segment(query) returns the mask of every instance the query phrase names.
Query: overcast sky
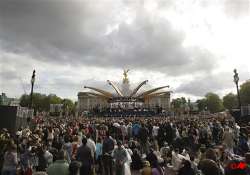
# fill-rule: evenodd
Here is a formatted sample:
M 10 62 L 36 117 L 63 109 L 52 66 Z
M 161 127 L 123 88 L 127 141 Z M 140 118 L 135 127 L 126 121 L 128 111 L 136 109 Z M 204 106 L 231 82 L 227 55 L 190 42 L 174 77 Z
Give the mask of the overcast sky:
M 192 99 L 197 99 L 209 92 L 215 92 L 222 96 L 230 91 L 235 92 L 235 86 L 232 79 L 233 69 L 237 67 L 240 77 L 241 83 L 250 78 L 250 0 L 120 0 L 0 0 L 0 92 L 4 92 L 11 97 L 18 97 L 22 94 L 30 92 L 30 79 L 33 69 L 37 71 L 34 91 L 48 94 L 53 93 L 59 96 L 76 100 L 78 91 L 84 91 L 83 85 L 99 87 L 112 91 L 106 80 L 111 80 L 121 84 L 123 69 L 131 69 L 129 76 L 131 87 L 135 86 L 145 79 L 149 80 L 145 89 L 169 84 L 175 98 L 183 95 Z

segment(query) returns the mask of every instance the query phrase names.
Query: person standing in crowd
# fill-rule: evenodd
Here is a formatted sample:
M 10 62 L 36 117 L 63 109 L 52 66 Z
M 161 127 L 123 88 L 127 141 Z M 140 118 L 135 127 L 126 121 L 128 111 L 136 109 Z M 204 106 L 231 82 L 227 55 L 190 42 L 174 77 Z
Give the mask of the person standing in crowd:
M 145 125 L 146 124 L 142 124 L 141 128 L 140 129 L 138 134 L 141 147 L 141 152 L 142 154 L 146 153 L 147 155 L 148 151 L 148 142 L 149 132 Z
M 124 170 L 125 168 L 124 173 L 126 175 L 131 175 L 131 166 L 132 160 L 131 156 L 133 153 L 131 149 L 129 148 L 127 144 L 123 146 L 126 152 L 126 156 L 127 154 L 125 165 L 124 165 L 125 167 Z
M 158 125 L 157 125 L 153 125 L 152 132 L 152 136 L 155 140 L 158 135 L 159 127 Z
M 103 170 L 102 164 L 102 160 L 101 162 L 102 158 L 102 141 L 100 137 L 97 139 L 96 148 L 96 161 L 98 164 L 98 173 L 102 174 L 102 168 Z
M 152 169 L 151 169 L 149 161 L 145 161 L 143 164 L 143 167 L 140 172 L 141 172 L 141 175 L 152 175 Z
M 164 146 L 160 149 L 161 157 L 163 158 L 165 166 L 166 164 L 167 166 L 167 164 L 170 160 L 169 161 L 169 156 L 168 156 L 170 151 L 170 147 L 169 147 L 167 142 L 164 142 Z
M 198 166 L 198 169 L 200 169 L 202 174 L 203 175 L 222 175 L 220 174 L 221 172 L 218 166 L 213 160 L 209 159 L 203 159 L 205 160 L 201 160 Z
M 71 143 L 68 135 L 67 134 L 64 138 L 64 143 L 65 141 L 63 148 L 64 146 L 64 149 L 66 150 L 67 156 L 67 160 L 69 164 L 71 162 L 72 152 L 73 152 L 72 143 Z
M 151 147 L 150 150 L 146 157 L 146 160 L 149 161 L 149 162 L 151 166 L 151 167 L 157 164 L 158 164 L 158 160 L 156 155 L 155 154 L 153 149 Z
M 124 143 L 127 136 L 128 132 L 127 131 L 127 127 L 123 121 L 120 127 L 122 135 L 122 140 Z
M 87 144 L 86 145 L 90 148 L 91 152 L 91 154 L 94 161 L 95 159 L 96 145 L 93 139 L 92 138 L 90 133 L 88 133 L 87 136 Z
M 233 154 L 234 153 L 233 149 L 234 145 L 234 137 L 232 132 L 231 132 L 229 127 L 227 126 L 225 129 L 225 131 L 223 135 L 223 143 L 226 148 L 226 152 L 227 151 Z
M 27 146 L 26 148 L 20 149 L 20 161 L 21 171 L 25 174 L 32 174 L 32 172 L 30 162 L 30 148 Z
M 139 170 L 143 167 L 143 163 L 142 160 L 141 155 L 138 149 L 134 149 L 133 153 L 131 157 L 132 160 L 131 164 L 131 168 L 134 170 Z
M 138 138 L 140 127 L 141 129 L 141 125 L 137 122 L 135 122 L 132 126 L 132 135 L 136 138 Z
M 103 160 L 104 174 L 107 175 L 112 175 L 113 173 L 112 166 L 113 166 L 111 153 L 113 152 L 114 148 L 114 141 L 110 135 L 109 137 L 109 131 L 108 133 L 107 131 L 106 136 L 103 142 L 102 152 L 103 156 L 102 155 Z
M 5 175 L 16 175 L 17 167 L 18 163 L 17 158 L 17 146 L 13 143 L 9 143 L 8 147 L 7 145 L 7 150 L 5 154 L 4 155 L 4 160 L 2 169 L 2 173 L 0 174 Z
M 52 153 L 50 151 L 48 147 L 44 145 L 43 147 L 44 151 L 44 156 L 47 164 L 47 168 L 53 161 L 54 157 Z M 59 149 L 54 149 L 54 153 L 56 157 Z
M 76 156 L 79 145 L 79 141 L 78 138 L 79 140 L 78 136 L 74 136 L 73 138 L 72 147 L 72 153 L 71 160 L 76 160 Z
M 69 175 L 80 175 L 80 171 L 81 163 L 77 161 L 72 161 L 69 166 Z
M 87 143 L 87 138 L 85 137 L 83 137 L 82 142 L 82 146 L 77 150 L 76 159 L 81 162 L 82 165 L 80 169 L 80 175 L 91 175 L 92 168 L 94 161 L 91 153 L 91 149 L 86 145 Z
M 182 166 L 178 172 L 178 175 L 195 175 L 195 171 L 192 169 L 190 161 L 186 160 L 183 160 L 182 165 Z
M 45 153 L 45 151 L 42 146 L 39 146 L 37 149 L 37 154 L 38 162 L 37 169 L 35 170 L 40 171 L 46 171 L 47 166 L 47 162 L 44 155 Z
M 57 158 L 59 160 L 57 160 L 48 167 L 47 172 L 48 175 L 69 175 L 69 165 L 67 161 L 66 162 L 67 154 L 64 150 L 62 150 L 58 153 Z
M 125 166 L 124 168 L 125 163 L 127 160 L 127 154 L 126 150 L 122 147 L 122 143 L 121 141 L 117 141 L 117 148 L 115 148 L 113 153 L 113 157 L 115 161 L 115 169 L 116 175 L 125 175 L 124 170 Z
M 127 130 L 128 138 L 131 138 L 132 136 L 132 123 L 130 121 L 127 126 Z

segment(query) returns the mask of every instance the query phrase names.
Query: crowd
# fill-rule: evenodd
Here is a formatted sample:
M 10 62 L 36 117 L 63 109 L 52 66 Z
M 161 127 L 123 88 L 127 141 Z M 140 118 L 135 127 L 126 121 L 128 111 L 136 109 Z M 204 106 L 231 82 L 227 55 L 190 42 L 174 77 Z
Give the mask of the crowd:
M 95 174 L 106 175 L 129 175 L 133 174 L 150 175 L 244 175 L 249 174 L 250 158 L 249 154 L 250 138 L 246 129 L 242 128 L 231 118 L 218 118 L 210 117 L 201 119 L 200 115 L 187 118 L 154 117 L 146 118 L 73 118 L 38 117 L 34 118 L 28 127 L 18 129 L 15 133 L 10 132 L 6 129 L 2 129 L 0 135 L 0 166 L 2 175 L 14 175 L 18 174 L 27 175 L 37 174 L 60 175 L 91 175 Z

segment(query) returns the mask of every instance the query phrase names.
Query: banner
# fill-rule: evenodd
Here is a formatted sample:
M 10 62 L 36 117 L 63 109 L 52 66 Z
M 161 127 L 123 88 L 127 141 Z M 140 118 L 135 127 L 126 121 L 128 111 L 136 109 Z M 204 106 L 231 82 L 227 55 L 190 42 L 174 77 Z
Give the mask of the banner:
M 53 113 L 58 113 L 62 112 L 63 104 L 50 104 L 50 112 Z
M 34 113 L 34 110 L 32 109 L 30 109 L 26 107 L 19 107 L 21 106 L 17 107 L 17 117 L 22 118 L 32 118 Z

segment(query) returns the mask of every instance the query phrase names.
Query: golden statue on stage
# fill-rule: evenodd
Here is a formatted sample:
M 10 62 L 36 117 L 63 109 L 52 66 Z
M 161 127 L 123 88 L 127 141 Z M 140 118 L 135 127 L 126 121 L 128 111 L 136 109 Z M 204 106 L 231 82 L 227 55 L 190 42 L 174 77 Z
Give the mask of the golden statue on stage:
M 128 72 L 131 70 L 127 69 L 124 69 L 123 76 L 124 74 L 123 82 L 128 82 Z
M 112 81 L 108 80 L 107 81 L 109 85 L 111 85 L 116 92 L 119 98 L 120 97 L 127 97 L 131 98 L 132 97 L 144 99 L 147 97 L 147 98 L 158 97 L 162 95 L 169 94 L 170 94 L 171 91 L 170 91 L 156 92 L 160 90 L 168 87 L 169 89 L 169 86 L 163 86 L 151 89 L 147 91 L 141 92 L 143 93 L 138 94 L 139 89 L 149 81 L 147 80 L 146 80 L 142 82 L 135 88 L 131 91 L 129 82 L 128 73 L 131 70 L 129 69 L 124 69 L 123 72 L 123 82 L 121 86 L 121 91 Z M 86 93 L 92 96 L 102 97 L 103 98 L 107 99 L 111 99 L 117 96 L 110 92 L 100 89 L 93 87 L 87 86 L 85 86 L 83 87 L 95 91 L 99 93 L 87 92 Z

